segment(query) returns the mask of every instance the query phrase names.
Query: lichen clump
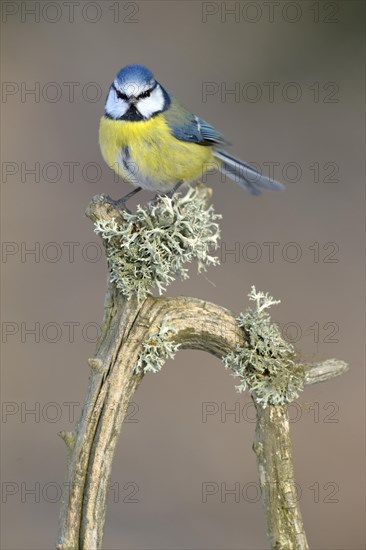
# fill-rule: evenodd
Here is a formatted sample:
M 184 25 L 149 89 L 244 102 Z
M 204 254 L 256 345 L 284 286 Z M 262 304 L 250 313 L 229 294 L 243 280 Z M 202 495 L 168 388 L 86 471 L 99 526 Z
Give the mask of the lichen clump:
M 174 194 L 172 198 L 163 194 L 143 207 L 139 205 L 134 214 L 122 209 L 119 219 L 95 221 L 95 232 L 101 235 L 105 243 L 107 257 L 112 280 L 128 299 L 135 295 L 141 302 L 151 291 L 156 286 L 160 295 L 166 288 L 176 277 L 188 278 L 188 269 L 183 265 L 197 259 L 199 271 L 205 270 L 207 265 L 215 265 L 220 262 L 216 256 L 211 255 L 211 251 L 217 249 L 220 231 L 217 221 L 221 216 L 215 213 L 212 206 L 208 207 L 198 188 L 190 188 L 185 196 Z
M 173 359 L 177 350 L 179 349 L 180 344 L 176 343 L 171 340 L 171 336 L 176 333 L 176 330 L 170 322 L 169 318 L 165 318 L 162 322 L 158 333 L 149 337 L 147 341 L 142 344 L 142 348 L 140 352 L 137 360 L 134 366 L 134 370 L 136 373 L 145 372 L 159 372 L 167 359 Z
M 250 300 L 256 303 L 255 308 L 248 308 L 245 314 L 241 313 L 237 319 L 239 325 L 245 333 L 245 343 L 243 347 L 238 345 L 236 351 L 228 354 L 223 360 L 226 367 L 232 369 L 234 377 L 239 377 L 241 382 L 236 388 L 240 393 L 247 389 L 253 393 L 255 400 L 263 406 L 289 403 L 297 398 L 304 385 L 304 371 L 302 366 L 296 362 L 296 355 L 294 347 L 284 340 L 277 325 L 271 321 L 270 316 L 266 310 L 272 305 L 281 303 L 265 293 L 256 291 L 254 285 L 248 295 Z

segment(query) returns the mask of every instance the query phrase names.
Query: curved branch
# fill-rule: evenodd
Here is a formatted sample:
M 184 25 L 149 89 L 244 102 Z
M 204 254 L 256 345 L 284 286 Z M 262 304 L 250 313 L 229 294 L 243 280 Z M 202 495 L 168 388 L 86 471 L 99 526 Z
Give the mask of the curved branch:
M 128 332 L 128 336 L 120 346 L 114 363 L 106 375 L 103 385 L 106 389 L 104 398 L 89 462 L 80 536 L 84 549 L 101 548 L 107 495 L 113 457 L 124 417 L 131 397 L 142 377 L 135 374 L 133 369 L 143 344 L 151 336 L 157 333 L 163 321 L 169 318 L 177 332 L 172 339 L 184 348 L 199 349 L 210 352 L 218 357 L 222 357 L 239 342 L 243 344 L 243 335 L 236 323 L 234 315 L 224 308 L 198 299 L 182 297 L 161 299 L 149 298 L 144 302 Z
M 95 357 L 88 360 L 91 369 L 85 402 L 75 432 L 60 432 L 69 452 L 66 480 L 68 492 L 64 497 L 61 508 L 57 549 L 62 550 L 100 550 L 102 543 L 108 488 L 116 445 L 129 403 L 144 374 L 135 372 L 134 367 L 144 344 L 151 337 L 159 333 L 162 323 L 168 320 L 176 332 L 169 337 L 182 348 L 196 349 L 206 351 L 221 359 L 245 344 L 245 334 L 238 324 L 235 315 L 227 309 L 206 301 L 190 297 L 164 298 L 149 297 L 139 304 L 136 298 L 127 299 L 110 283 L 106 295 L 103 323 Z M 291 449 L 288 419 L 285 406 L 271 406 L 265 409 L 256 402 L 258 418 L 256 442 L 254 448 L 257 455 L 261 482 L 265 496 L 269 535 L 274 548 L 306 549 L 307 545 L 299 508 L 289 485 L 283 482 L 293 480 Z M 340 375 L 348 368 L 343 362 L 334 360 L 314 365 L 305 365 L 305 382 L 311 384 Z M 92 221 L 119 217 L 119 211 L 109 197 L 102 195 L 94 198 L 86 213 Z M 271 483 L 276 485 L 276 501 L 272 500 L 267 488 Z M 203 186 L 201 193 L 208 193 Z
M 134 372 L 134 366 L 143 343 L 151 336 L 157 333 L 162 322 L 168 318 L 178 332 L 171 337 L 184 348 L 198 349 L 210 352 L 220 358 L 244 342 L 244 336 L 233 314 L 226 309 L 205 301 L 189 297 L 167 298 L 148 298 L 140 306 L 132 300 L 127 302 L 114 288 L 110 286 L 106 301 L 106 311 L 96 357 L 90 360 L 91 373 L 87 395 L 80 420 L 76 430 L 75 440 L 71 449 L 67 477 L 67 485 L 70 489 L 61 511 L 58 541 L 58 548 L 63 550 L 81 548 L 90 550 L 101 547 L 107 495 L 113 457 L 121 427 L 130 401 L 143 376 Z

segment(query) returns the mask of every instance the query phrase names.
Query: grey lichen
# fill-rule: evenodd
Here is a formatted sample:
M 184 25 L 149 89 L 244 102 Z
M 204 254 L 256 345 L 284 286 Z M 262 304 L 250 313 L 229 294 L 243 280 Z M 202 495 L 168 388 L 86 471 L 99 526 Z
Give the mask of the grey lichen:
M 153 287 L 157 287 L 159 294 L 163 293 L 168 285 L 178 276 L 184 279 L 188 279 L 188 269 L 183 265 L 197 259 L 199 271 L 205 270 L 207 265 L 215 265 L 219 263 L 218 258 L 209 252 L 218 248 L 220 229 L 216 221 L 222 217 L 215 213 L 212 205 L 208 207 L 202 195 L 197 188 L 190 188 L 185 196 L 176 193 L 172 197 L 161 195 L 143 207 L 139 205 L 134 214 L 122 209 L 118 219 L 95 221 L 95 232 L 103 238 L 106 249 L 106 253 L 112 280 L 128 299 L 135 295 L 140 302 L 151 292 Z
M 254 285 L 248 295 L 250 300 L 256 303 L 255 308 L 248 308 L 245 314 L 241 313 L 237 319 L 239 325 L 245 333 L 245 343 L 243 347 L 237 346 L 236 352 L 230 352 L 223 360 L 225 366 L 233 371 L 233 376 L 240 378 L 241 384 L 236 387 L 237 391 L 242 392 L 247 389 L 251 391 L 256 401 L 263 406 L 289 403 L 297 398 L 304 385 L 304 370 L 301 364 L 297 363 L 295 350 L 293 346 L 284 340 L 277 325 L 271 321 L 270 315 L 266 311 L 270 306 L 279 303 L 266 293 L 256 291 Z
M 159 372 L 167 359 L 173 359 L 177 350 L 179 349 L 180 344 L 175 343 L 171 340 L 171 336 L 177 332 L 173 325 L 169 323 L 170 319 L 166 317 L 162 322 L 158 333 L 150 336 L 146 342 L 143 342 L 142 347 L 137 360 L 134 366 L 134 370 L 136 373 L 145 372 Z

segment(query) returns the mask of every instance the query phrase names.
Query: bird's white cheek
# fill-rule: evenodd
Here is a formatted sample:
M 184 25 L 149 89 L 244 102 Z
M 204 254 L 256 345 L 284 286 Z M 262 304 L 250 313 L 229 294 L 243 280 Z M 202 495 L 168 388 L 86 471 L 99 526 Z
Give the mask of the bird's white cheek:
M 105 109 L 106 113 L 113 118 L 117 119 L 123 116 L 127 111 L 129 107 L 128 102 L 121 99 L 117 98 L 116 94 L 112 89 L 109 94 L 106 102 Z
M 140 99 L 137 104 L 137 108 L 138 110 L 144 118 L 149 118 L 156 113 L 162 111 L 164 107 L 165 101 L 163 93 L 160 87 L 158 85 L 148 98 Z

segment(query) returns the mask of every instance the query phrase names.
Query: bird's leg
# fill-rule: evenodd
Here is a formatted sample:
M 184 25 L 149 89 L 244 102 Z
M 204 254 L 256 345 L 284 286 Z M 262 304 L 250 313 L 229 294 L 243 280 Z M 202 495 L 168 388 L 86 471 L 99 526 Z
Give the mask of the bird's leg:
M 170 191 L 166 193 L 166 197 L 167 195 L 171 199 L 174 194 L 179 188 L 183 183 L 183 181 L 180 181 L 175 184 L 175 186 Z
M 121 207 L 127 211 L 127 212 L 131 213 L 127 207 L 126 206 L 126 202 L 132 197 L 140 191 L 143 189 L 140 187 L 135 188 L 135 189 L 114 202 L 115 206 L 120 207 Z
M 170 198 L 172 198 L 172 197 L 174 194 L 183 183 L 183 181 L 178 181 L 171 190 L 167 192 L 160 192 L 156 194 L 153 200 L 155 201 L 159 196 L 166 196 Z

